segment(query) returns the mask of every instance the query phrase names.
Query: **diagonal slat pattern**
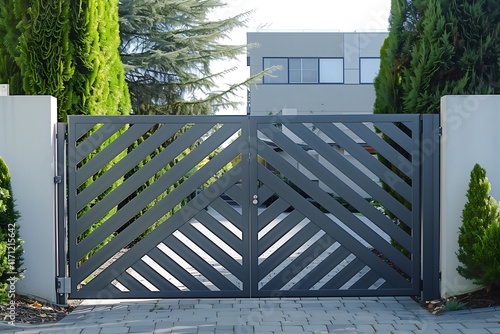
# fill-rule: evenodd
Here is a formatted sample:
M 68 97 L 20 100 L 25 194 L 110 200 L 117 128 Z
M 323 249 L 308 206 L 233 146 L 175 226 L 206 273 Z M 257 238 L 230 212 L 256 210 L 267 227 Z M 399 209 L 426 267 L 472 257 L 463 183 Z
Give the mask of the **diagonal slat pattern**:
M 124 298 L 275 296 L 278 291 L 281 296 L 415 295 L 420 291 L 420 123 L 418 115 L 359 116 L 211 117 L 132 116 L 115 118 L 70 116 L 68 158 L 70 269 L 74 299 L 103 295 Z M 381 204 L 386 211 L 381 211 L 370 203 L 372 199 Z
M 412 284 L 385 264 L 383 260 L 371 253 L 371 249 L 376 249 L 406 274 L 418 281 L 418 272 L 413 262 L 405 256 L 388 241 L 395 240 L 415 257 L 419 250 L 416 239 L 402 230 L 389 218 L 376 209 L 342 178 L 347 178 L 380 202 L 385 204 L 410 228 L 419 227 L 415 224 L 418 213 L 398 200 L 375 180 L 367 177 L 366 169 L 376 176 L 383 176 L 384 183 L 391 178 L 396 180 L 392 185 L 404 198 L 411 201 L 415 193 L 412 184 L 418 184 L 418 179 L 414 175 L 413 158 L 408 159 L 397 149 L 391 146 L 377 134 L 372 122 L 353 122 L 349 123 L 323 122 L 307 123 L 296 118 L 284 120 L 280 127 L 264 122 L 258 124 L 258 155 L 273 171 L 272 175 L 267 168 L 258 167 L 258 177 L 263 189 L 270 193 L 266 198 L 278 197 L 259 214 L 259 232 L 284 211 L 300 212 L 331 240 L 327 248 L 338 239 L 343 244 L 329 255 L 324 253 L 325 249 L 316 247 L 314 252 L 308 248 L 302 253 L 294 253 L 292 258 L 293 249 L 301 246 L 310 235 L 290 243 L 294 245 L 292 249 L 282 240 L 291 227 L 279 229 L 274 226 L 263 238 L 259 238 L 259 255 L 266 249 L 275 247 L 274 253 L 268 254 L 268 259 L 259 263 L 259 276 L 260 280 L 274 273 L 273 277 L 265 280 L 259 287 L 263 292 L 275 289 L 286 291 L 316 289 L 327 291 L 357 289 L 412 289 Z M 403 154 L 414 153 L 418 148 L 411 134 L 416 132 L 412 123 L 404 125 L 411 130 L 410 137 L 394 123 L 379 123 L 377 127 L 385 130 L 387 136 L 401 141 L 401 147 L 408 151 Z M 406 183 L 367 151 L 360 143 L 371 146 L 390 161 L 395 162 L 412 179 L 411 183 Z M 371 221 L 367 225 L 364 220 L 358 219 L 329 194 L 325 190 L 331 189 Z M 349 160 L 339 151 L 339 147 L 349 152 Z M 350 237 L 341 237 L 342 232 L 347 232 Z M 319 183 L 311 183 L 310 179 L 317 179 Z M 324 219 L 331 214 L 333 219 Z M 366 170 L 359 170 L 358 164 Z M 324 212 L 320 218 L 319 209 Z M 300 197 L 296 192 L 300 189 Z

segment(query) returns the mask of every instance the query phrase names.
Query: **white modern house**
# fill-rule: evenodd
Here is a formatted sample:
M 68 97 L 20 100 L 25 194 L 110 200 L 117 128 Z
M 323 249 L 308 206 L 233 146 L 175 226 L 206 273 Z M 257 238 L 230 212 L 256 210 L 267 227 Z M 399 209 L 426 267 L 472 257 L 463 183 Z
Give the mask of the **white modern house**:
M 247 43 L 252 46 L 248 52 L 247 64 L 250 70 L 250 75 L 254 75 L 267 68 L 279 65 L 281 69 L 275 71 L 250 88 L 247 113 L 253 115 L 267 115 L 279 113 L 284 110 L 296 110 L 297 114 L 357 114 L 372 113 L 375 96 L 373 81 L 378 72 L 380 64 L 380 49 L 388 33 L 384 32 L 248 32 Z

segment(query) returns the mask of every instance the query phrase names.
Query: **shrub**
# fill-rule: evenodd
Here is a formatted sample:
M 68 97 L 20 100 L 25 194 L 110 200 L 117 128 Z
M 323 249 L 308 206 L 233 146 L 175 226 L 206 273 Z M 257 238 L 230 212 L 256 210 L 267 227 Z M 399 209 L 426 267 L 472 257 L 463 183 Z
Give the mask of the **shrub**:
M 20 216 L 19 213 L 15 208 L 14 200 L 12 194 L 10 175 L 9 169 L 0 156 L 0 302 L 5 302 L 7 298 L 7 293 L 6 289 L 9 278 L 14 277 L 21 278 L 23 270 L 21 268 L 23 261 L 23 252 L 22 241 L 19 236 L 19 227 L 16 223 Z M 12 261 L 7 256 L 13 254 L 15 259 Z M 9 252 L 12 248 L 15 252 Z M 6 273 L 15 273 L 9 275 Z
M 477 284 L 484 285 L 489 291 L 494 283 L 500 282 L 500 266 L 498 260 L 500 257 L 500 245 L 498 245 L 500 234 L 500 213 L 498 205 L 494 198 L 489 195 L 491 186 L 486 176 L 486 171 L 477 163 L 471 172 L 470 179 L 469 188 L 467 192 L 467 201 L 462 212 L 462 225 L 459 230 L 457 259 L 462 263 L 457 268 L 458 273 L 465 278 L 473 280 Z
M 467 308 L 467 304 L 464 303 L 459 300 L 455 299 L 449 299 L 444 305 L 441 309 L 441 311 L 446 312 L 451 311 L 464 310 Z

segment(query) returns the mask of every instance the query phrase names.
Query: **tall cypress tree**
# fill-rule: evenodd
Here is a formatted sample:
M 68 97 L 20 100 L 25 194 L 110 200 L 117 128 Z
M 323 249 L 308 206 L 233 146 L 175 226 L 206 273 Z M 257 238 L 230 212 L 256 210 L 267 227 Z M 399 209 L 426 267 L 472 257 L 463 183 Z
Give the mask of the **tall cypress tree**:
M 403 71 L 408 67 L 411 60 L 411 53 L 416 36 L 417 24 L 420 13 L 411 1 L 403 0 L 393 0 L 391 6 L 391 13 L 389 19 L 390 28 L 388 36 L 384 42 L 380 52 L 381 60 L 381 64 L 378 75 L 375 79 L 374 84 L 376 92 L 376 97 L 374 113 L 400 113 L 402 106 L 400 97 L 402 93 Z
M 221 42 L 233 28 L 244 26 L 250 12 L 219 20 L 211 20 L 208 14 L 226 5 L 219 0 L 122 0 L 119 7 L 121 43 L 121 56 L 126 69 L 126 79 L 129 85 L 134 114 L 211 114 L 214 108 L 236 105 L 230 100 L 237 88 L 244 86 L 254 79 L 249 79 L 242 83 L 232 84 L 226 91 L 216 91 L 215 80 L 236 69 L 231 68 L 215 74 L 210 65 L 215 60 L 226 60 L 233 59 L 245 50 L 245 45 L 226 45 Z
M 119 56 L 118 0 L 86 0 L 77 2 L 60 0 L 0 0 L 0 32 L 6 33 L 0 37 L 3 41 L 0 45 L 0 80 L 11 83 L 11 92 L 15 94 L 38 95 L 52 95 L 58 99 L 58 119 L 65 122 L 67 114 L 125 114 L 129 112 L 130 103 L 122 65 Z
M 427 1 L 419 0 L 412 1 L 392 0 L 389 34 L 385 46 L 381 51 L 381 68 L 375 83 L 376 92 L 375 113 L 439 113 L 440 98 L 445 95 L 462 94 L 498 94 L 500 90 L 500 31 L 500 9 L 496 0 L 458 0 L 454 1 L 434 0 Z
M 23 91 L 22 86 L 21 72 L 15 58 L 20 52 L 17 47 L 20 33 L 16 26 L 18 22 L 14 14 L 15 4 L 10 0 L 0 0 L 0 83 L 6 83 L 10 85 L 10 90 L 18 94 L 22 94 Z

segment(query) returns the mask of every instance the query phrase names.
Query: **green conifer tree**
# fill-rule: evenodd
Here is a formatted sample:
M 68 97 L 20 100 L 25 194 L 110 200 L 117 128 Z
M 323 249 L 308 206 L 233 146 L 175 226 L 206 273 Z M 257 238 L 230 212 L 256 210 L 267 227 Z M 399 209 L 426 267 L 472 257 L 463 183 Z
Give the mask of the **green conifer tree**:
M 17 95 L 52 95 L 58 99 L 58 120 L 65 121 L 68 114 L 94 114 L 103 115 L 128 114 L 130 107 L 128 90 L 124 77 L 124 70 L 119 57 L 119 47 L 118 0 L 84 0 L 79 2 L 59 0 L 0 0 L 0 32 L 4 33 L 0 37 L 3 43 L 0 43 L 0 80 L 11 84 L 11 93 Z
M 213 113 L 213 109 L 236 106 L 231 100 L 236 90 L 254 81 L 255 77 L 240 83 L 231 84 L 228 89 L 221 91 L 217 90 L 215 80 L 236 69 L 230 68 L 218 73 L 213 71 L 211 63 L 216 60 L 230 60 L 245 52 L 245 45 L 227 45 L 222 43 L 224 38 L 235 28 L 244 26 L 250 12 L 219 20 L 211 19 L 209 14 L 227 5 L 218 0 L 121 0 L 119 5 L 121 44 L 121 57 L 126 69 L 126 79 L 129 85 L 134 114 L 169 114 L 173 115 L 184 114 L 193 115 Z
M 23 258 L 23 242 L 20 237 L 19 226 L 16 221 L 20 218 L 20 213 L 16 210 L 12 190 L 10 172 L 4 160 L 0 156 L 0 302 L 6 302 L 8 295 L 6 289 L 9 277 L 22 278 L 23 268 L 22 270 Z M 13 255 L 13 259 L 8 257 L 8 255 Z M 9 251 L 14 249 L 14 252 Z
M 493 239 L 499 234 L 498 229 L 498 224 L 500 220 L 500 213 L 498 204 L 490 194 L 491 186 L 486 175 L 486 170 L 476 163 L 471 172 L 468 190 L 466 195 L 467 201 L 462 212 L 462 224 L 459 230 L 457 259 L 462 263 L 457 268 L 458 273 L 465 278 L 474 280 L 478 284 L 492 285 L 491 278 L 494 272 L 499 273 L 498 263 L 498 259 L 493 259 L 494 256 L 500 256 L 497 252 L 500 247 L 491 245 L 499 241 Z M 495 261 L 497 266 L 491 269 Z M 492 229 L 488 231 L 491 225 Z
M 445 95 L 464 94 L 498 94 L 500 90 L 500 36 L 500 9 L 496 0 L 465 1 L 419 0 L 410 1 L 402 0 L 392 0 L 389 34 L 384 47 L 381 51 L 381 68 L 375 82 L 376 98 L 374 113 L 440 113 L 440 98 Z

